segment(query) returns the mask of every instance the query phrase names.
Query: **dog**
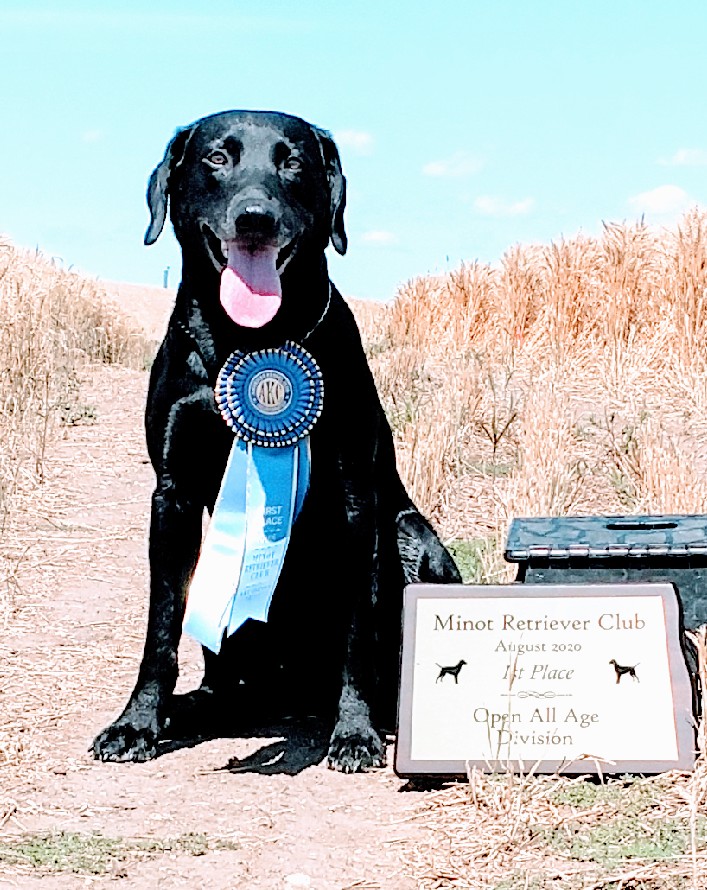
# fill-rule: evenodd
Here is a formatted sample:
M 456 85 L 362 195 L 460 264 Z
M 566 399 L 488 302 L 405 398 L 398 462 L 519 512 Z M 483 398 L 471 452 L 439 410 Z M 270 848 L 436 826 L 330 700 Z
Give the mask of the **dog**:
M 436 682 L 438 682 L 444 678 L 444 676 L 449 675 L 453 677 L 455 681 L 455 684 L 458 684 L 458 676 L 463 666 L 468 663 L 463 659 L 453 666 L 442 666 L 438 664 L 437 666 L 440 670 Z
M 144 653 L 134 690 L 122 714 L 93 740 L 92 754 L 103 761 L 143 761 L 155 756 L 166 735 L 178 671 L 177 656 L 188 586 L 201 549 L 203 509 L 212 511 L 234 436 L 217 411 L 213 390 L 219 371 L 234 349 L 250 352 L 293 341 L 305 347 L 321 368 L 325 396 L 322 413 L 311 433 L 311 478 L 306 500 L 294 525 L 267 622 L 249 620 L 224 642 L 218 655 L 204 648 L 205 673 L 197 693 L 223 712 L 238 711 L 237 689 L 251 689 L 251 700 L 266 701 L 278 714 L 326 714 L 333 726 L 327 757 L 329 767 L 347 773 L 385 765 L 385 747 L 377 728 L 395 718 L 402 590 L 408 582 L 460 582 L 459 570 L 429 524 L 409 498 L 397 472 L 392 434 L 377 393 L 352 312 L 329 279 L 325 251 L 329 241 L 342 256 L 348 247 L 343 217 L 347 191 L 338 151 L 330 134 L 296 117 L 276 112 L 229 111 L 205 117 L 176 132 L 148 183 L 147 199 L 151 217 L 144 243 L 151 245 L 163 229 L 168 212 L 183 255 L 182 277 L 168 328 L 151 371 L 146 410 L 147 449 L 156 475 L 149 543 L 150 601 Z M 242 293 L 222 292 L 227 269 L 238 274 Z
M 609 662 L 614 668 L 616 676 L 616 684 L 620 683 L 622 677 L 625 675 L 632 677 L 635 681 L 640 682 L 636 672 L 638 665 L 630 666 L 624 666 L 617 663 L 615 659 L 611 659 Z

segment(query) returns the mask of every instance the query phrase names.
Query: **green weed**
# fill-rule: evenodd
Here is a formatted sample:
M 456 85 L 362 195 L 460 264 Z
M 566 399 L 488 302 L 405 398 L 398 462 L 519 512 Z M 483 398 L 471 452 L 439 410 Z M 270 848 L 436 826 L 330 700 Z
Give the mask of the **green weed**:
M 210 838 L 204 834 L 186 833 L 175 838 L 136 839 L 108 837 L 99 834 L 61 833 L 27 835 L 17 839 L 0 841 L 0 865 L 31 868 L 55 873 L 100 874 L 107 872 L 115 864 L 134 858 L 156 857 L 165 853 L 179 853 L 190 856 L 200 856 L 215 850 L 235 850 L 241 847 L 237 841 L 220 838 Z

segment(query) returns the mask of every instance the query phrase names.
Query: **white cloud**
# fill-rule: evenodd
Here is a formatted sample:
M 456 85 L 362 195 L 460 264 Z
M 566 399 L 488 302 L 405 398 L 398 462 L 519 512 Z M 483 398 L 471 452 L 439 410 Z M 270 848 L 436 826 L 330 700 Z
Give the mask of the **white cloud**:
M 398 238 L 394 233 L 384 230 L 371 230 L 364 233 L 361 237 L 361 241 L 367 244 L 379 246 L 389 246 L 398 243 Z
M 368 155 L 372 154 L 374 141 L 373 135 L 367 131 L 349 130 L 341 130 L 334 133 L 334 137 L 339 147 L 351 149 L 355 153 L 361 155 Z
M 651 190 L 640 193 L 628 199 L 628 204 L 635 212 L 653 214 L 662 216 L 678 213 L 686 209 L 692 202 L 688 194 L 681 188 L 675 185 L 663 185 Z
M 500 198 L 493 196 L 480 196 L 474 200 L 474 208 L 483 215 L 499 217 L 509 217 L 526 215 L 531 212 L 535 204 L 534 199 L 529 197 L 524 199 L 513 202 L 507 202 Z
M 662 166 L 707 166 L 707 150 L 701 149 L 694 149 L 682 148 L 677 150 L 671 158 L 660 160 Z
M 429 162 L 423 166 L 422 171 L 425 175 L 435 177 L 453 177 L 458 178 L 473 175 L 479 172 L 484 166 L 482 159 L 465 151 L 459 151 L 448 158 Z
M 82 132 L 80 137 L 82 142 L 88 144 L 95 143 L 99 141 L 103 138 L 104 134 L 102 130 L 96 129 L 90 129 Z

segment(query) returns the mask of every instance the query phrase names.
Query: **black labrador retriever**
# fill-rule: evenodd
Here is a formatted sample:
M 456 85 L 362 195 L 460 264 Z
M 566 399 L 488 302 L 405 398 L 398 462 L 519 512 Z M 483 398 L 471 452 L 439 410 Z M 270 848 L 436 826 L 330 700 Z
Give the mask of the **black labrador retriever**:
M 156 756 L 158 743 L 169 731 L 169 717 L 178 670 L 177 655 L 189 582 L 201 550 L 203 508 L 212 511 L 234 435 L 216 410 L 214 387 L 219 371 L 234 349 L 250 352 L 295 340 L 316 359 L 325 381 L 323 411 L 311 434 L 311 478 L 308 494 L 294 527 L 267 622 L 249 620 L 224 642 L 218 656 L 205 648 L 205 672 L 198 694 L 222 711 L 238 710 L 238 690 L 251 689 L 250 701 L 266 702 L 279 715 L 328 715 L 334 727 L 328 753 L 329 766 L 347 773 L 385 765 L 385 749 L 375 726 L 391 725 L 396 701 L 402 588 L 409 582 L 459 582 L 459 574 L 447 551 L 408 497 L 397 472 L 391 431 L 380 403 L 352 313 L 328 277 L 325 249 L 330 240 L 338 253 L 347 251 L 344 223 L 345 182 L 337 149 L 329 134 L 293 116 L 270 112 L 231 111 L 208 116 L 177 132 L 149 181 L 148 198 L 151 220 L 144 243 L 153 244 L 163 228 L 169 203 L 171 220 L 183 254 L 182 278 L 168 329 L 152 369 L 146 411 L 147 444 L 156 475 L 150 534 L 151 595 L 145 648 L 136 686 L 122 715 L 94 739 L 93 756 L 108 761 L 142 761 Z

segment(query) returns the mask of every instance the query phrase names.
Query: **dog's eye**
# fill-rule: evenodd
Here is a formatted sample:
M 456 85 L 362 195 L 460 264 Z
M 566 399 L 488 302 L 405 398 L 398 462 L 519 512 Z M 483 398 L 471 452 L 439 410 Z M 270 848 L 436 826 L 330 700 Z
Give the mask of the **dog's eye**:
M 223 166 L 227 165 L 229 160 L 227 155 L 223 151 L 215 150 L 208 154 L 205 159 L 208 163 L 214 166 Z
M 283 165 L 286 170 L 293 172 L 297 172 L 303 170 L 303 164 L 300 158 L 295 156 L 291 156 L 285 160 Z

